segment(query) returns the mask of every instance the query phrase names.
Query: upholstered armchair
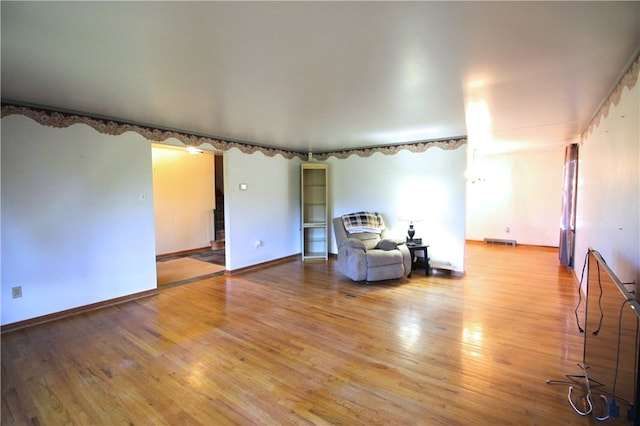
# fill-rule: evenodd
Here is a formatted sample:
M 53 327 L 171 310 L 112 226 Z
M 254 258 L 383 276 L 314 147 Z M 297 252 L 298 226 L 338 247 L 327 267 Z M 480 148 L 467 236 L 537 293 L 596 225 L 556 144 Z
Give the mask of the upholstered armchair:
M 403 240 L 392 239 L 385 225 L 381 214 L 374 212 L 359 212 L 333 218 L 332 222 L 338 250 L 338 266 L 340 271 L 349 278 L 355 281 L 375 281 L 402 278 L 411 274 L 412 261 L 410 252 Z

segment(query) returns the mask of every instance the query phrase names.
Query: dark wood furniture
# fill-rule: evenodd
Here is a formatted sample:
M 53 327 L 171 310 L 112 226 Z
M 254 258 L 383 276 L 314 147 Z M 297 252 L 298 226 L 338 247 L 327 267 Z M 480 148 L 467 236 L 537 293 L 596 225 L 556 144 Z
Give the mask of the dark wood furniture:
M 429 245 L 412 243 L 408 242 L 407 245 L 411 254 L 412 262 L 412 270 L 408 277 L 411 277 L 412 272 L 418 268 L 425 268 L 425 275 L 430 275 L 430 267 L 428 253 L 428 249 Z M 422 251 L 423 257 L 417 255 Z

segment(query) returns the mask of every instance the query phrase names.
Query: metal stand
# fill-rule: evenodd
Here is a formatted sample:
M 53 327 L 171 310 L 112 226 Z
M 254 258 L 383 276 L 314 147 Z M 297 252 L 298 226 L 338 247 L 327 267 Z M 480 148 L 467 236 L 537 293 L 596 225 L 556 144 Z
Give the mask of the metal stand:
M 591 414 L 598 420 L 605 420 L 608 418 L 607 401 L 606 397 L 600 393 L 600 397 L 604 402 L 603 406 L 597 398 L 595 402 L 592 398 L 592 389 L 605 386 L 604 384 L 588 376 L 587 371 L 589 367 L 581 363 L 577 363 L 578 367 L 583 371 L 583 375 L 564 375 L 569 380 L 547 380 L 546 383 L 550 385 L 564 385 L 569 387 L 567 398 L 573 409 L 579 414 L 585 416 Z M 573 391 L 575 386 L 583 391 L 576 397 Z

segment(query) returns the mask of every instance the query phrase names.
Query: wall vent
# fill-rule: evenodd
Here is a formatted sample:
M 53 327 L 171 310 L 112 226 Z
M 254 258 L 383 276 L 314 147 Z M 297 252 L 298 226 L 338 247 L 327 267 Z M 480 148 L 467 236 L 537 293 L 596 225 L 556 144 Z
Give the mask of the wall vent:
M 484 238 L 484 243 L 487 244 L 496 245 L 509 246 L 516 247 L 518 243 L 514 240 L 499 239 L 493 238 Z

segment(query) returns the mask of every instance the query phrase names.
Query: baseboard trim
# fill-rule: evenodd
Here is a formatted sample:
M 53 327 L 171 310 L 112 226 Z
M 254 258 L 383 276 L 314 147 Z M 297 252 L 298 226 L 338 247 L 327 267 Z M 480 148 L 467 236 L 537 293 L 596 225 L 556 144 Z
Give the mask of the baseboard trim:
M 159 294 L 158 288 L 146 291 L 137 293 L 92 304 L 66 310 L 29 319 L 12 323 L 6 325 L 0 326 L 0 334 L 3 334 L 46 323 L 73 316 L 78 315 L 137 300 Z
M 265 268 L 279 264 L 294 261 L 300 259 L 301 254 L 295 254 L 289 256 L 249 266 L 232 270 L 225 270 L 224 275 L 235 275 L 247 272 Z
M 556 246 L 542 245 L 534 244 L 530 244 L 518 243 L 516 247 L 524 247 L 522 246 L 537 248 L 544 248 L 557 249 L 560 247 Z M 472 240 L 467 239 L 464 243 L 469 244 L 486 245 L 484 241 L 482 240 Z
M 100 302 L 71 309 L 5 325 L 0 326 L 0 334 L 11 332 L 57 320 L 101 309 L 108 307 L 158 295 L 162 289 L 159 288 L 150 290 Z M 294 261 L 300 259 L 301 254 L 295 254 L 289 256 L 233 270 L 225 270 L 223 275 L 236 275 L 265 268 L 279 264 Z M 171 256 L 169 255 L 163 255 L 158 257 Z M 193 252 L 199 250 L 189 250 Z

